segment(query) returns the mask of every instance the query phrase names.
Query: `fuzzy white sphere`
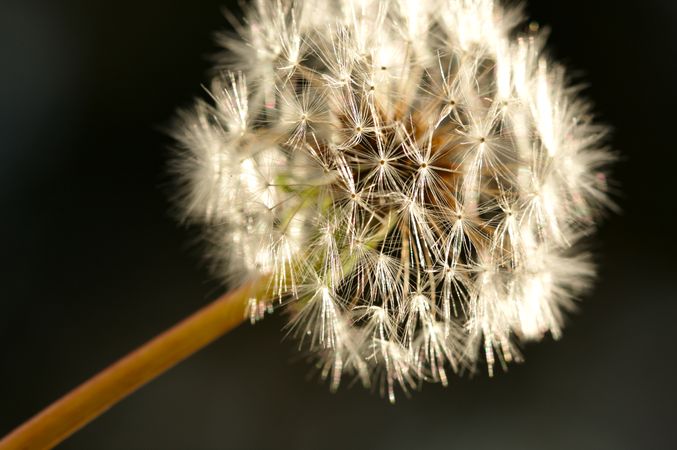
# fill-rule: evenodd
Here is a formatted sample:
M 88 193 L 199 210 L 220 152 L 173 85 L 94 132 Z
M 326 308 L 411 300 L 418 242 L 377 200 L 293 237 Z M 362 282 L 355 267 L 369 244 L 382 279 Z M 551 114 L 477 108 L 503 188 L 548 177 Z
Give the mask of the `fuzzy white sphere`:
M 578 241 L 592 230 L 607 200 L 604 170 L 612 158 L 602 145 L 606 129 L 591 122 L 590 107 L 567 82 L 562 69 L 543 55 L 543 33 L 524 27 L 522 13 L 491 0 L 257 0 L 248 9 L 238 37 L 222 36 L 224 73 L 213 81 L 210 101 L 185 114 L 179 137 L 185 148 L 180 164 L 187 187 L 183 200 L 188 216 L 205 222 L 224 275 L 239 278 L 271 273 L 273 297 L 268 304 L 251 304 L 252 319 L 257 319 L 275 302 L 287 303 L 292 312 L 290 326 L 303 347 L 317 353 L 322 373 L 336 389 L 343 374 L 357 374 L 365 385 L 377 385 L 393 402 L 396 385 L 406 390 L 424 380 L 448 383 L 448 371 L 473 370 L 484 360 L 491 375 L 495 365 L 519 358 L 516 342 L 561 334 L 563 315 L 594 274 L 587 255 L 575 249 Z

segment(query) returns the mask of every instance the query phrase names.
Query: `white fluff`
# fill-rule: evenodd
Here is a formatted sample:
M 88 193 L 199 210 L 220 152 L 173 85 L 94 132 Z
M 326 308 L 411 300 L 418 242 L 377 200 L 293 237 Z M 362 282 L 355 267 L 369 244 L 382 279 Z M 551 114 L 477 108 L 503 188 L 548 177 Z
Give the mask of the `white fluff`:
M 258 318 L 275 300 L 288 304 L 293 313 L 290 326 L 302 344 L 318 354 L 322 372 L 336 389 L 343 374 L 358 374 L 365 384 L 378 384 L 392 402 L 396 385 L 406 390 L 423 380 L 447 383 L 447 371 L 472 370 L 483 360 L 492 375 L 495 366 L 520 358 L 515 343 L 562 333 L 563 315 L 594 274 L 587 256 L 573 247 L 593 229 L 607 200 L 604 170 L 612 158 L 602 145 L 606 129 L 591 122 L 590 107 L 567 82 L 562 69 L 542 54 L 543 34 L 524 28 L 520 9 L 508 9 L 493 0 L 257 0 L 249 7 L 238 37 L 223 36 L 223 65 L 230 69 L 211 84 L 212 103 L 199 103 L 193 112 L 185 114 L 179 138 L 186 150 L 181 158 L 186 215 L 205 223 L 226 275 L 272 274 L 274 297 L 267 305 L 252 305 L 252 319 Z

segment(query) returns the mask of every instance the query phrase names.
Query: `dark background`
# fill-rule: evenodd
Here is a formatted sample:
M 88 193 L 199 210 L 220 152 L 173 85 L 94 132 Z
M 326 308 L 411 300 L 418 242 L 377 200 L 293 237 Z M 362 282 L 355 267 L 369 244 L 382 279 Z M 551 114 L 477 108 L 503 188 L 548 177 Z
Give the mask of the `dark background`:
M 319 449 L 323 448 L 416 449 L 677 449 L 676 429 L 677 258 L 675 218 L 677 1 L 644 0 L 629 6 L 618 0 L 530 1 L 527 6 L 532 19 L 553 28 L 550 42 L 555 56 L 583 74 L 601 118 L 615 127 L 612 145 L 623 156 L 614 173 L 622 192 L 617 198 L 624 213 L 610 217 L 592 242 L 601 270 L 596 289 L 581 304 L 580 313 L 571 317 L 563 339 L 526 347 L 527 364 L 515 365 L 495 378 L 455 379 L 447 389 L 428 384 L 410 400 L 400 395 L 396 407 L 356 386 L 331 395 L 326 385 L 307 379 L 308 364 L 295 360 L 294 342 L 281 342 L 283 319 L 276 315 L 253 327 L 243 326 L 131 396 L 61 445 L 62 449 Z M 221 290 L 208 273 L 195 242 L 196 230 L 178 226 L 170 213 L 166 169 L 171 141 L 164 133 L 177 107 L 191 105 L 193 96 L 200 96 L 215 48 L 211 34 L 227 25 L 219 11 L 224 1 L 74 1 L 1 0 L 0 15 L 0 435 L 99 370 L 216 296 Z

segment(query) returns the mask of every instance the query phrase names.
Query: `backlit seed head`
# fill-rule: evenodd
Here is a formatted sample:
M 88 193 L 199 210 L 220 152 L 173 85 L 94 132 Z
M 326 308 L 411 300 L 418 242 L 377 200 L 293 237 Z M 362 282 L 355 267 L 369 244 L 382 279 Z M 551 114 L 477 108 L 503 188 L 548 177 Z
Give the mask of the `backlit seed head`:
M 344 375 L 357 375 L 365 385 L 374 384 L 393 402 L 397 386 L 407 391 L 423 380 L 447 384 L 449 371 L 474 370 L 481 362 L 492 375 L 495 367 L 520 358 L 516 342 L 561 334 L 563 316 L 594 275 L 588 256 L 575 248 L 578 241 L 592 230 L 608 201 L 605 168 L 613 160 L 602 144 L 607 130 L 591 121 L 590 107 L 543 52 L 543 36 L 536 27 L 524 25 L 521 11 L 490 0 L 257 0 L 249 7 L 237 38 L 223 35 L 225 73 L 212 81 L 210 103 L 201 102 L 184 116 L 178 137 L 185 150 L 180 160 L 186 215 L 205 223 L 223 274 L 240 277 L 272 273 L 273 302 L 285 303 L 292 312 L 289 328 L 303 347 L 317 353 L 319 370 L 335 390 Z M 250 304 L 252 321 L 258 319 L 269 306 Z

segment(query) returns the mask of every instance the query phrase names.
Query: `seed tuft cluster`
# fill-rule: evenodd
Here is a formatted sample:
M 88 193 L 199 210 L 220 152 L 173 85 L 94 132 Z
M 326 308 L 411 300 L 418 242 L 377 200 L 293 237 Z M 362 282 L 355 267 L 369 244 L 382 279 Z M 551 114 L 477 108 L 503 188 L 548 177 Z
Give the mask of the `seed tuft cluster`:
M 249 305 L 255 321 L 279 301 L 291 310 L 290 329 L 302 347 L 317 355 L 320 370 L 335 390 L 344 374 L 357 375 L 365 385 L 377 386 L 394 402 L 396 386 L 407 392 L 423 380 L 447 384 L 449 372 L 474 371 L 481 362 L 492 375 L 495 367 L 520 358 L 517 342 L 560 336 L 565 313 L 595 274 L 588 255 L 577 250 L 577 242 L 593 230 L 608 201 L 605 169 L 613 159 L 603 144 L 607 129 L 592 122 L 590 107 L 543 52 L 544 35 L 535 25 L 524 26 L 522 11 L 491 0 L 256 0 L 247 8 L 245 20 L 236 26 L 239 36 L 222 35 L 224 71 L 211 82 L 211 102 L 201 102 L 184 115 L 178 137 L 184 148 L 179 163 L 184 188 L 183 205 L 188 217 L 204 222 L 222 271 L 232 277 L 271 274 L 273 300 Z

